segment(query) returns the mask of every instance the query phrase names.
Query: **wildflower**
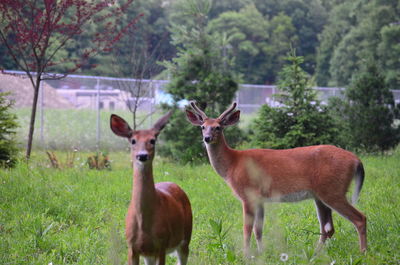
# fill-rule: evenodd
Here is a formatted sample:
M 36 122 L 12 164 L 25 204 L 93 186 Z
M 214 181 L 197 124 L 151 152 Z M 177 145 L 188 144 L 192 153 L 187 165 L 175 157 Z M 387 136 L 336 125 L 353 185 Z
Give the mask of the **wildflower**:
M 289 257 L 288 254 L 284 253 L 281 253 L 280 258 L 281 261 L 286 262 L 287 261 Z
M 334 259 L 330 264 L 330 265 L 334 265 L 336 262 Z

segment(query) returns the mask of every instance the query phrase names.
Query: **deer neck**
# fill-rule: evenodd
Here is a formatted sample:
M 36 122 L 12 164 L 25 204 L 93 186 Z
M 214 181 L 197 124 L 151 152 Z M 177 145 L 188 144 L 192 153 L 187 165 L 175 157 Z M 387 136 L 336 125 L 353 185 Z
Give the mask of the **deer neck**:
M 222 132 L 215 143 L 207 144 L 206 145 L 208 156 L 211 164 L 217 173 L 225 179 L 229 177 L 228 172 L 231 167 L 232 167 L 234 154 L 234 150 L 230 148 L 227 144 L 223 133 Z
M 152 163 L 135 163 L 134 166 L 133 182 L 132 197 L 131 203 L 135 210 L 134 212 L 136 216 L 138 222 L 140 226 L 147 226 L 151 225 L 154 215 L 155 209 L 157 205 L 157 198 L 155 186 L 153 176 Z

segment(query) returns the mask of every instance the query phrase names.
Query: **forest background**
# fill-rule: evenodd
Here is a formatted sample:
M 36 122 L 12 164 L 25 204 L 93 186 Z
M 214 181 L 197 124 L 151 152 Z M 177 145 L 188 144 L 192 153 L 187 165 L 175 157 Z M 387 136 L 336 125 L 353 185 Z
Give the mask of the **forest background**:
M 316 86 L 335 86 L 346 87 L 369 58 L 373 60 L 381 67 L 386 82 L 390 89 L 399 89 L 400 61 L 398 55 L 400 51 L 400 3 L 395 0 L 374 0 L 370 1 L 356 0 L 220 0 L 213 2 L 206 23 L 206 31 L 216 39 L 224 55 L 234 60 L 233 69 L 241 78 L 241 83 L 262 84 L 275 84 L 278 74 L 285 62 L 285 58 L 290 48 L 295 48 L 298 56 L 304 56 L 303 70 L 315 77 Z M 158 62 L 171 60 L 180 48 L 179 44 L 175 45 L 173 37 L 178 25 L 193 25 L 194 19 L 184 15 L 187 1 L 181 0 L 137 0 L 129 7 L 129 11 L 120 19 L 122 27 L 140 14 L 144 14 L 134 28 L 114 48 L 112 52 L 94 57 L 88 62 L 88 66 L 80 68 L 80 74 L 122 77 L 168 79 L 168 74 Z M 79 47 L 91 47 L 90 37 L 100 30 L 101 25 L 89 24 L 87 30 L 59 51 L 57 55 L 71 60 L 80 56 L 77 51 L 83 51 Z M 19 70 L 2 45 L 1 50 L 0 68 Z M 52 71 L 62 73 L 71 66 L 67 64 L 53 66 Z M 132 62 L 140 63 L 139 67 L 132 67 Z M 98 65 L 94 69 L 89 66 Z

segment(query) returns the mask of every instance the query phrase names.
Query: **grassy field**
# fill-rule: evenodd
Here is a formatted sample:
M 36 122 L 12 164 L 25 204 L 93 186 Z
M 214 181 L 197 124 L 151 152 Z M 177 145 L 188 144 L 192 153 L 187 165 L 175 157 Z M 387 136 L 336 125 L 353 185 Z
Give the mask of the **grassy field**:
M 132 179 L 128 153 L 111 153 L 112 171 L 97 171 L 87 169 L 84 162 L 88 154 L 79 153 L 76 158 L 74 168 L 57 170 L 50 168 L 42 152 L 37 152 L 29 165 L 21 163 L 13 170 L 0 170 L 0 264 L 115 264 L 126 264 L 127 249 L 124 239 L 124 218 L 130 197 Z M 366 168 L 366 180 L 357 207 L 368 216 L 368 249 L 367 254 L 359 254 L 357 232 L 348 221 L 335 213 L 333 217 L 336 233 L 323 250 L 316 254 L 315 247 L 318 237 L 319 227 L 314 206 L 312 201 L 282 204 L 266 204 L 266 218 L 264 228 L 265 250 L 262 255 L 251 259 L 247 264 L 400 264 L 400 152 L 387 156 L 370 156 L 362 157 Z M 194 215 L 194 226 L 189 264 L 246 264 L 241 252 L 242 240 L 242 216 L 240 203 L 232 194 L 228 187 L 209 165 L 191 166 L 177 166 L 158 157 L 154 162 L 156 181 L 174 181 L 186 191 L 191 201 Z M 168 264 L 176 264 L 176 257 L 168 257 Z

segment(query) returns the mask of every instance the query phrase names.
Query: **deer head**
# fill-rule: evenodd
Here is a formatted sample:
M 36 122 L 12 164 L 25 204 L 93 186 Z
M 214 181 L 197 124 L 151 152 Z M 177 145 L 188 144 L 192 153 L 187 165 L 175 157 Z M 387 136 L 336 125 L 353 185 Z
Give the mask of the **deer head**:
M 192 124 L 197 126 L 201 126 L 202 131 L 203 139 L 206 144 L 213 144 L 217 142 L 224 128 L 235 124 L 239 121 L 240 117 L 240 110 L 235 110 L 237 104 L 235 102 L 217 118 L 210 118 L 196 105 L 194 101 L 191 101 L 190 104 L 192 110 L 186 108 L 186 114 L 188 121 Z
M 168 122 L 169 119 L 172 114 L 172 111 L 170 111 L 159 119 L 154 125 L 151 129 L 145 130 L 139 130 L 133 131 L 125 120 L 117 115 L 112 114 L 110 120 L 110 126 L 112 131 L 118 136 L 127 138 L 131 144 L 131 155 L 132 160 L 136 163 L 141 163 L 152 162 L 155 152 L 155 146 L 157 138 L 160 132 L 165 126 Z

